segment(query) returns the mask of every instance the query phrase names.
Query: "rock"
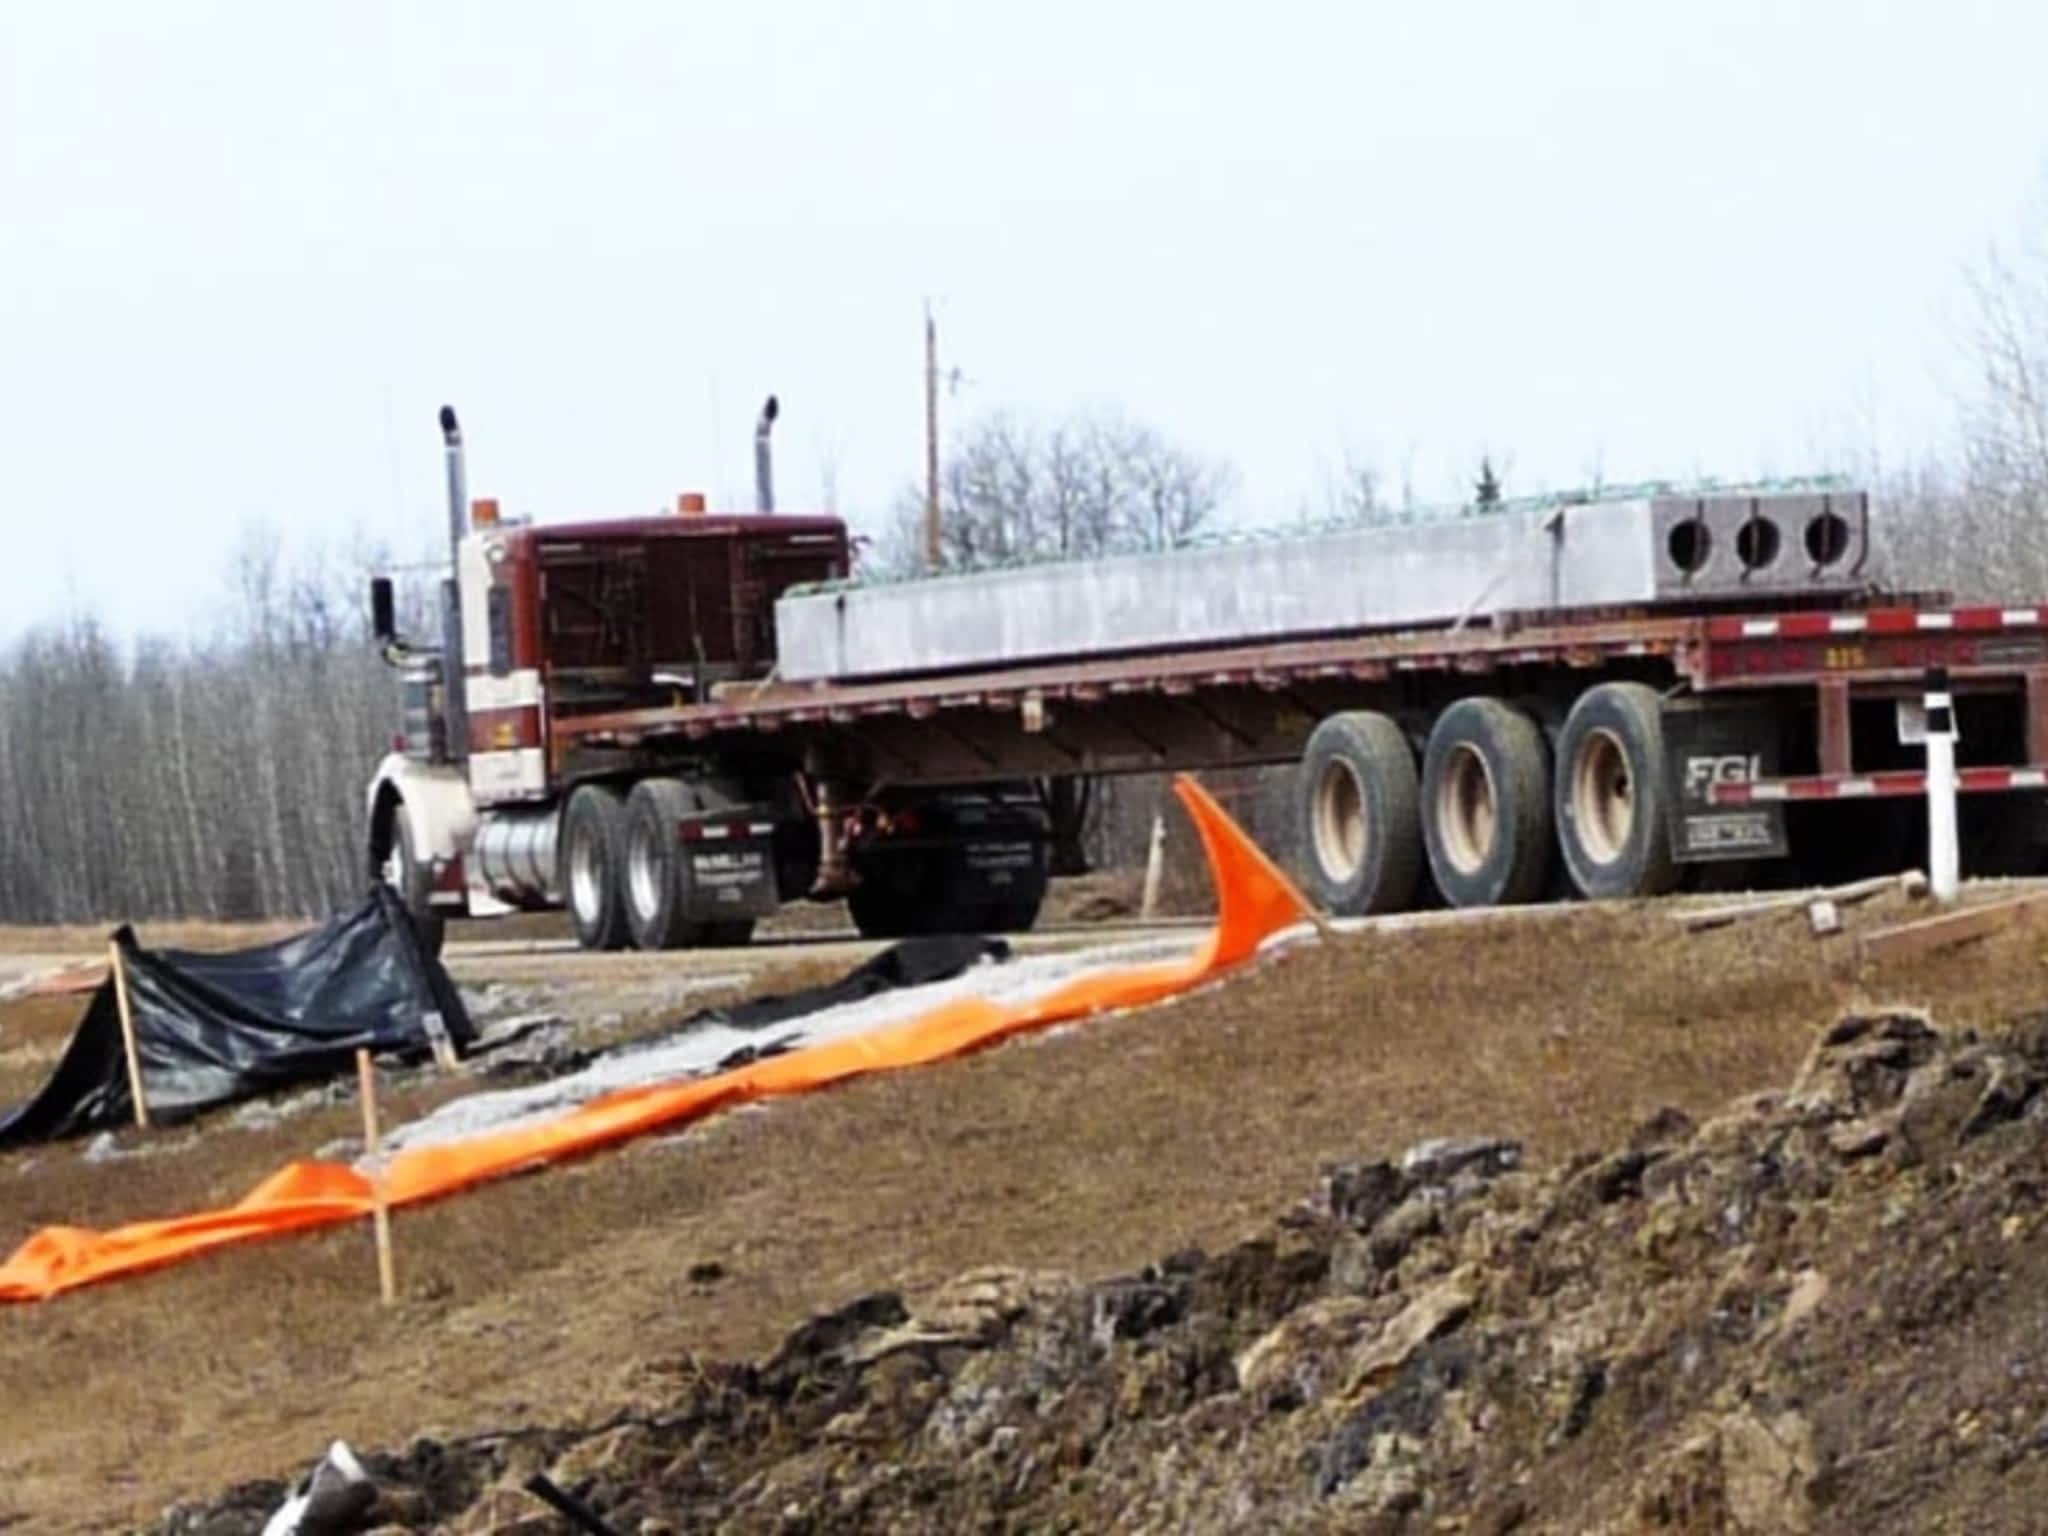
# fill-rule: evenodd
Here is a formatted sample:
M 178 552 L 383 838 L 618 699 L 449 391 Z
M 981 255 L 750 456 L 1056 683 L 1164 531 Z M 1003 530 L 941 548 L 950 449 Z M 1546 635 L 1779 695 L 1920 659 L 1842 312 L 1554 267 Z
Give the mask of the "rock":
M 1050 1300 L 1072 1289 L 1073 1279 L 1057 1272 L 990 1266 L 963 1274 L 915 1304 L 914 1318 L 926 1326 L 987 1339 Z
M 649 1432 L 639 1424 L 625 1424 L 597 1433 L 574 1444 L 548 1469 L 548 1477 L 560 1487 L 572 1489 L 600 1479 L 623 1483 L 637 1479 L 654 1460 Z
M 1376 1505 L 1388 1479 L 1399 1476 L 1401 1463 L 1415 1463 L 1427 1451 L 1449 1396 L 1467 1381 L 1472 1367 L 1472 1356 L 1451 1339 L 1425 1343 L 1406 1357 L 1395 1376 L 1360 1405 L 1316 1455 L 1313 1488 L 1317 1496 L 1325 1499 L 1349 1484 L 1365 1467 L 1374 1466 L 1379 1474 L 1358 1492 L 1368 1507 Z
M 1554 1213 L 1568 1219 L 1580 1219 L 1599 1206 L 1642 1195 L 1644 1171 L 1665 1155 L 1660 1152 L 1630 1148 L 1603 1158 L 1570 1177 L 1557 1201 Z
M 796 1329 L 761 1370 L 765 1380 L 793 1384 L 823 1365 L 843 1363 L 858 1341 L 870 1331 L 894 1328 L 911 1320 L 900 1294 L 880 1291 L 862 1297 L 841 1308 L 818 1317 Z
M 1826 1299 L 1831 1286 L 1825 1274 L 1816 1269 L 1807 1268 L 1800 1271 L 1786 1297 L 1777 1321 L 1777 1332 L 1788 1333 L 1809 1319 Z
M 1675 1447 L 1651 1465 L 1637 1503 L 1637 1514 L 1653 1526 L 1683 1530 L 1728 1530 L 1748 1536 L 1804 1536 L 1812 1527 L 1811 1486 L 1818 1466 L 1810 1427 L 1797 1412 L 1785 1412 L 1766 1419 L 1747 1409 L 1695 1422 Z
M 1483 1178 L 1511 1171 L 1520 1166 L 1522 1150 L 1520 1143 L 1500 1137 L 1476 1136 L 1453 1138 L 1433 1138 L 1416 1144 L 1403 1153 L 1399 1171 L 1416 1184 L 1445 1183 L 1461 1172 L 1472 1170 Z
M 1417 1242 L 1442 1231 L 1442 1211 L 1440 1203 L 1422 1194 L 1412 1197 L 1387 1215 L 1367 1235 L 1367 1252 L 1373 1263 L 1382 1270 L 1389 1269 L 1400 1262 Z
M 1354 1294 L 1369 1291 L 1374 1287 L 1382 1267 L 1373 1256 L 1372 1246 L 1368 1239 L 1355 1232 L 1346 1231 L 1338 1235 L 1331 1246 L 1328 1284 L 1332 1291 L 1342 1294 Z
M 1474 1306 L 1478 1294 L 1476 1269 L 1466 1265 L 1414 1298 L 1353 1361 L 1342 1396 L 1354 1400 L 1379 1386 L 1399 1371 L 1421 1346 L 1462 1323 Z
M 1142 1280 L 1112 1281 L 1098 1288 L 1092 1297 L 1090 1334 L 1102 1348 L 1119 1339 L 1137 1339 L 1180 1318 L 1183 1298 L 1176 1288 Z
M 1573 1440 L 1583 1433 L 1590 1422 L 1595 1409 L 1608 1387 L 1608 1367 L 1604 1361 L 1594 1360 L 1581 1363 L 1575 1372 L 1563 1415 L 1556 1429 L 1556 1438 L 1559 1442 Z
M 1747 1412 L 1722 1418 L 1716 1427 L 1729 1511 L 1744 1532 L 1801 1534 L 1810 1529 L 1809 1487 L 1817 1465 L 1810 1425 L 1797 1413 L 1783 1413 L 1767 1421 Z
M 449 1536 L 552 1536 L 560 1529 L 561 1517 L 534 1495 L 515 1485 L 501 1485 L 488 1490 L 446 1529 Z
M 999 1339 L 1011 1324 L 1044 1298 L 1071 1284 L 1065 1277 L 1045 1272 L 990 1268 L 963 1275 L 920 1302 L 914 1314 L 898 1326 L 871 1333 L 849 1349 L 848 1358 L 857 1363 L 873 1363 L 902 1350 L 948 1346 L 983 1347 Z
M 384 1485 L 379 1487 L 377 1501 L 369 1514 L 394 1528 L 415 1529 L 431 1525 L 433 1515 L 432 1502 L 422 1490 Z
M 1886 1146 L 1898 1124 L 1897 1112 L 1887 1112 L 1830 1125 L 1826 1133 L 1827 1143 L 1834 1152 L 1845 1160 L 1853 1160 L 1874 1155 Z
M 1316 1400 L 1323 1394 L 1332 1362 L 1342 1357 L 1371 1322 L 1376 1310 L 1371 1303 L 1349 1295 L 1320 1299 L 1294 1311 L 1238 1355 L 1234 1363 L 1239 1391 L 1261 1408 L 1290 1407 Z
M 1628 1145 L 1633 1150 L 1645 1151 L 1668 1148 L 1692 1138 L 1697 1128 L 1693 1118 L 1674 1107 L 1664 1105 L 1635 1128 L 1629 1136 Z
M 2041 1078 L 2019 1060 L 2001 1053 L 1991 1058 L 1985 1087 L 1961 1128 L 1960 1137 L 1966 1140 L 2017 1118 L 2041 1089 Z
M 1309 1203 L 1312 1210 L 1359 1231 L 1367 1230 L 1404 1197 L 1411 1185 L 1407 1177 L 1389 1162 L 1327 1164 L 1319 1176 L 1317 1188 Z

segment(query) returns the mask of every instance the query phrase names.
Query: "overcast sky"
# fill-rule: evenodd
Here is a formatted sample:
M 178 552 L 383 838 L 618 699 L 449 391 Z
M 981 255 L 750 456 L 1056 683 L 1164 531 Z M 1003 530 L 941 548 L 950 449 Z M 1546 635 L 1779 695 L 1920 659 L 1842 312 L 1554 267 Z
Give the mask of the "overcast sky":
M 1963 267 L 2035 197 L 2048 144 L 2048 4 L 1845 0 L 1619 4 L 1289 3 L 771 4 L 0 0 L 0 638 L 86 605 L 130 632 L 202 622 L 236 531 L 252 519 L 412 543 L 440 517 L 434 407 L 455 401 L 472 438 L 472 489 L 544 518 L 651 510 L 687 487 L 746 497 L 751 416 L 766 391 L 783 395 L 781 498 L 875 520 L 921 461 L 921 299 L 937 297 L 947 360 L 967 378 L 948 411 L 1116 405 L 1239 467 L 1237 517 L 1291 517 L 1349 450 L 1412 472 L 1425 497 L 1452 496 L 1483 446 L 1513 456 L 1510 491 L 1637 476 L 1805 472 L 1877 432 L 1894 453 L 1934 441 L 1946 418 L 1938 379 Z

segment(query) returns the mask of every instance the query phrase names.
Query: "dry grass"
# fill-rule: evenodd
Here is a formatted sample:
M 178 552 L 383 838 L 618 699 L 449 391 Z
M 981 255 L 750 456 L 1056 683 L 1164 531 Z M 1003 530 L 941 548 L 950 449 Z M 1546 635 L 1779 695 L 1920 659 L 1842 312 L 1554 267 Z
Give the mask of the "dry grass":
M 1098 1274 L 1127 1269 L 1189 1242 L 1219 1246 L 1260 1225 L 1304 1192 L 1319 1159 L 1390 1152 L 1424 1135 L 1484 1130 L 1522 1136 L 1539 1160 L 1612 1141 L 1660 1104 L 1698 1111 L 1786 1077 L 1820 1023 L 1857 996 L 1922 1002 L 1951 1024 L 1987 1023 L 2034 1007 L 2048 991 L 2048 955 L 2032 933 L 2009 934 L 1896 975 L 1842 975 L 1843 940 L 1814 943 L 1796 914 L 1686 939 L 1662 911 L 1583 911 L 1545 920 L 1376 935 L 1290 953 L 1249 976 L 1155 1011 L 1108 1019 L 923 1072 L 873 1078 L 400 1216 L 397 1227 L 403 1306 L 379 1311 L 366 1231 L 348 1229 L 222 1254 L 158 1276 L 0 1314 L 9 1477 L 0 1507 L 45 1529 L 96 1529 L 241 1477 L 287 1471 L 337 1433 L 362 1443 L 597 1412 L 650 1357 L 755 1354 L 809 1312 L 875 1286 L 918 1288 L 980 1263 L 1007 1262 Z M 180 1157 L 82 1166 L 71 1151 L 0 1160 L 0 1243 L 46 1217 L 102 1219 L 237 1193 L 274 1162 L 347 1131 L 343 1109 L 271 1133 L 214 1131 Z M 709 1259 L 727 1271 L 716 1288 L 690 1285 L 685 1271 Z
M 142 919 L 136 923 L 139 938 L 148 946 L 205 950 L 222 950 L 267 942 L 299 932 L 312 925 L 309 920 L 266 923 L 154 922 Z M 97 925 L 49 926 L 0 926 L 0 954 L 104 954 L 115 921 Z

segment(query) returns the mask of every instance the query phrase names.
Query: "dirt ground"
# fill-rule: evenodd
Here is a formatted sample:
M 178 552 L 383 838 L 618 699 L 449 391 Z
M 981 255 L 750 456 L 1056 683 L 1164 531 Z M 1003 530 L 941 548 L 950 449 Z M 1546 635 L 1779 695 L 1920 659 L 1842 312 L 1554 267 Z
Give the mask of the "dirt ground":
M 1143 878 L 1136 870 L 1109 870 L 1056 881 L 1048 889 L 1040 929 L 1137 918 Z M 155 947 L 213 950 L 263 943 L 304 929 L 305 922 L 224 923 L 140 918 L 135 923 L 142 942 Z M 0 957 L 104 956 L 110 925 L 23 926 L 0 924 Z M 566 913 L 555 912 L 451 923 L 448 942 L 455 947 L 569 940 L 571 931 Z M 760 935 L 772 939 L 834 934 L 852 938 L 855 929 L 842 901 L 788 904 L 760 927 Z M 1176 892 L 1174 901 L 1162 904 L 1166 915 L 1185 915 L 1213 911 L 1213 899 L 1203 892 Z
M 400 1307 L 378 1308 L 367 1231 L 340 1230 L 227 1252 L 166 1273 L 0 1313 L 1 1444 L 0 1528 L 94 1532 L 156 1518 L 166 1505 L 249 1477 L 291 1475 L 337 1435 L 361 1446 L 605 1414 L 651 1360 L 755 1358 L 810 1315 L 881 1287 L 917 1294 L 979 1265 L 1021 1264 L 1090 1278 L 1119 1274 L 1189 1245 L 1226 1248 L 1295 1202 L 1325 1160 L 1390 1156 L 1424 1136 L 1478 1132 L 1519 1138 L 1538 1167 L 1615 1141 L 1660 1106 L 1701 1115 L 1740 1093 L 1786 1079 L 1826 1021 L 1848 1004 L 1922 1004 L 1953 1030 L 1997 1023 L 2048 998 L 2048 946 L 2028 927 L 1897 969 L 1854 973 L 1847 938 L 1814 941 L 1797 913 L 1690 936 L 1652 906 L 1370 933 L 1301 949 L 1176 1004 L 1052 1033 L 944 1067 L 861 1081 L 398 1216 Z M 76 1145 L 0 1157 L 0 1247 L 53 1219 L 94 1225 L 234 1198 L 281 1162 L 353 1133 L 354 1106 L 341 1102 L 267 1128 L 217 1116 L 158 1155 L 90 1162 Z M 20 1090 L 28 1066 L 7 1057 L 61 1036 L 67 1003 L 37 1001 L 0 1012 L 0 1091 Z M 393 1096 L 392 1117 L 419 1112 L 453 1089 L 427 1081 Z M 809 981 L 802 953 L 736 991 Z M 1852 928 L 1904 915 L 1890 896 L 1852 914 Z M 565 995 L 569 1008 L 603 1009 L 603 984 Z

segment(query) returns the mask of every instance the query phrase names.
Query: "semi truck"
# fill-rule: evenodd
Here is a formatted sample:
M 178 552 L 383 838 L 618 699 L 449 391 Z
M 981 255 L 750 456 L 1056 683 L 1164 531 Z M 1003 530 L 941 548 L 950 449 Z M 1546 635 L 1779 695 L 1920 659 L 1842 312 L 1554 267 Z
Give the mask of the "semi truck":
M 437 941 L 443 919 L 565 908 L 584 948 L 741 945 L 783 902 L 843 900 L 863 935 L 1021 930 L 1035 923 L 1048 885 L 1050 828 L 1043 786 L 1060 778 L 1289 764 L 1304 884 L 1332 914 L 1646 896 L 1713 879 L 1825 878 L 1905 865 L 1922 833 L 1922 678 L 1944 668 L 1955 697 L 1966 868 L 2013 873 L 2039 868 L 2048 833 L 2048 605 L 1963 606 L 1874 569 L 1869 496 L 1839 481 L 1680 487 L 1530 499 L 1434 522 L 1246 536 L 1189 548 L 892 582 L 857 579 L 845 523 L 775 507 L 771 397 L 755 426 L 755 507 L 714 513 L 697 494 L 654 516 L 543 523 L 503 519 L 495 499 L 469 499 L 461 425 L 442 410 L 451 575 L 441 586 L 438 634 L 420 643 L 398 633 L 391 581 L 372 582 L 373 629 L 400 678 L 402 730 L 368 786 L 368 860 Z

